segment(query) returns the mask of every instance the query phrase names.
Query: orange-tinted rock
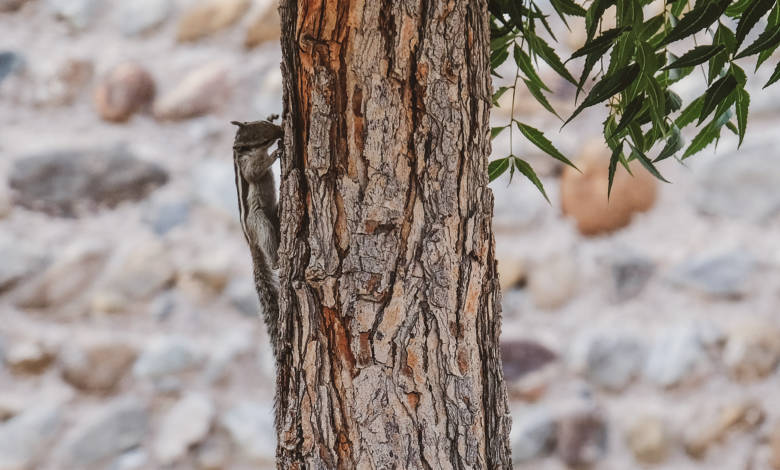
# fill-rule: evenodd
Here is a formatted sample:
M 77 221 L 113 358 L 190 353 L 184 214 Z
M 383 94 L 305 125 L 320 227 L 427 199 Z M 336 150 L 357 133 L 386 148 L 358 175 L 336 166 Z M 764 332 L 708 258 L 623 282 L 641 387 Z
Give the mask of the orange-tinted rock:
M 243 16 L 251 4 L 251 0 L 205 0 L 196 5 L 184 14 L 179 23 L 178 40 L 182 42 L 198 40 L 231 26 Z
M 608 187 L 608 174 L 610 151 L 601 141 L 595 141 L 586 145 L 582 154 L 575 163 L 582 173 L 567 167 L 564 171 L 561 182 L 561 201 L 563 213 L 574 218 L 581 233 L 589 235 L 611 232 L 628 225 L 635 213 L 649 210 L 655 204 L 658 182 L 637 162 L 632 162 L 630 166 L 633 177 L 619 164 L 617 169 L 610 198 L 607 197 Z
M 113 68 L 98 86 L 94 95 L 94 103 L 97 111 L 102 118 L 108 121 L 119 122 L 125 121 L 136 112 L 148 105 L 155 96 L 155 84 L 150 74 L 140 65 L 133 63 L 126 63 Z
M 246 48 L 251 48 L 269 41 L 278 41 L 281 33 L 281 26 L 277 3 L 273 2 L 260 14 L 254 19 L 247 31 L 245 42 Z

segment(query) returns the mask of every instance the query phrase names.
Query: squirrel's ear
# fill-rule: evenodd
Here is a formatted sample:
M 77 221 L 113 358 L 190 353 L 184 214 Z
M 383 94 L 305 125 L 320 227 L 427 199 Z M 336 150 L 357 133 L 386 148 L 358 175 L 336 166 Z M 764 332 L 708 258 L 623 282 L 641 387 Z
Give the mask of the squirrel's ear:
M 230 123 L 239 127 L 244 127 L 245 123 L 237 121 L 231 121 Z

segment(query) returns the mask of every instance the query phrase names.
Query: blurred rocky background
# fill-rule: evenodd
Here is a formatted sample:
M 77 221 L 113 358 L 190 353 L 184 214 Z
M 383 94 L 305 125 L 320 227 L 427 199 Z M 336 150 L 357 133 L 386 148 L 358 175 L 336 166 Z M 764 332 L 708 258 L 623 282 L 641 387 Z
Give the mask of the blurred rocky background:
M 275 438 L 272 422 L 273 362 L 251 283 L 251 267 L 238 224 L 231 160 L 232 120 L 259 119 L 282 110 L 278 17 L 272 0 L 0 0 L 0 470 L 273 469 Z M 673 185 L 660 184 L 636 167 L 633 178 L 620 168 L 610 202 L 606 200 L 607 152 L 600 143 L 598 109 L 564 128 L 525 93 L 505 94 L 493 115 L 494 126 L 507 124 L 512 108 L 524 120 L 540 128 L 566 154 L 575 158 L 582 173 L 563 169 L 516 134 L 502 133 L 493 144 L 496 157 L 513 152 L 533 164 L 548 190 L 550 204 L 524 179 L 494 181 L 495 225 L 504 310 L 502 351 L 513 416 L 512 447 L 517 469 L 779 470 L 780 466 L 780 138 L 780 95 L 776 89 L 759 92 L 764 76 L 756 78 L 747 140 L 739 152 L 732 134 L 683 165 L 669 160 L 660 167 Z M 572 110 L 573 90 L 542 68 L 560 114 Z M 576 28 L 570 33 L 561 29 L 563 47 L 575 50 L 584 38 Z M 700 84 L 682 82 L 678 91 L 686 100 L 696 96 Z

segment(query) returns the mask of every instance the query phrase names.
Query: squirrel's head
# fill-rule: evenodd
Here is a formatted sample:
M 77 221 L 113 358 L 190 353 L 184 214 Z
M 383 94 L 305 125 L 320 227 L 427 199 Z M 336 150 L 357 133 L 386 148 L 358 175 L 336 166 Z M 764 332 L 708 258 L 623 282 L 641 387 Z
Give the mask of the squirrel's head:
M 283 131 L 280 127 L 268 121 L 256 121 L 246 122 L 232 121 L 231 123 L 239 127 L 234 142 L 234 150 L 245 150 L 262 147 L 266 149 L 283 136 Z

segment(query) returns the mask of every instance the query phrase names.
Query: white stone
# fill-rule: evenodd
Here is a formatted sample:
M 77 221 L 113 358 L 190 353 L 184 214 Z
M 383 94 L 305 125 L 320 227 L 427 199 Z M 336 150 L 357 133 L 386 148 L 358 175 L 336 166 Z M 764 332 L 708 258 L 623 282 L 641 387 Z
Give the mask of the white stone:
M 182 398 L 163 416 L 154 444 L 154 451 L 158 461 L 165 466 L 175 462 L 183 457 L 191 446 L 200 442 L 205 438 L 209 431 L 215 412 L 213 403 L 207 396 L 193 393 Z

